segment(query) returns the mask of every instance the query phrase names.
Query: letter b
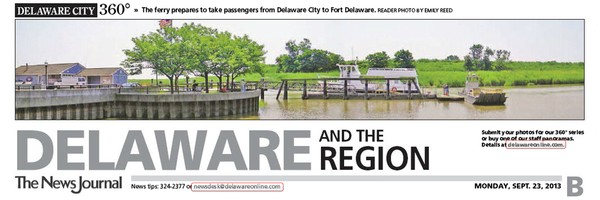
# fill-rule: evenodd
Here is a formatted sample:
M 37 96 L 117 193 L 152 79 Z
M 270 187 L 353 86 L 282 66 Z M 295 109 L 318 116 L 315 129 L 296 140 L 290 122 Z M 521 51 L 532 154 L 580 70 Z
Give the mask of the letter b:
M 583 189 L 581 186 L 583 182 L 582 178 L 580 177 L 567 177 L 567 196 L 580 196 L 582 195 L 584 190 Z M 575 189 L 576 191 L 573 190 Z

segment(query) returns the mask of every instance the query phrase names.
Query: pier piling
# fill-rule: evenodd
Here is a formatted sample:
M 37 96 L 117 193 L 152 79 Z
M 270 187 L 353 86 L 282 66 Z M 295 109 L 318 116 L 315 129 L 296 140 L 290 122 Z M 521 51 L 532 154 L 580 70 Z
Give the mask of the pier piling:
M 308 95 L 307 97 L 307 80 L 304 80 L 303 83 L 303 92 L 302 99 L 307 99 Z
M 412 97 L 412 92 L 411 87 L 412 83 L 410 81 L 408 84 L 408 99 L 411 99 Z
M 364 80 L 364 87 L 365 85 L 364 90 L 364 99 L 367 100 L 368 100 L 368 80 Z
M 327 91 L 327 81 L 325 80 L 323 80 L 323 98 L 326 99 L 327 99 L 327 94 L 328 96 Z
M 344 80 L 343 93 L 343 99 L 348 99 L 348 80 Z
M 284 81 L 284 90 L 283 99 L 286 100 L 288 99 L 288 81 Z
M 388 78 L 386 81 L 386 99 L 390 99 L 390 81 Z

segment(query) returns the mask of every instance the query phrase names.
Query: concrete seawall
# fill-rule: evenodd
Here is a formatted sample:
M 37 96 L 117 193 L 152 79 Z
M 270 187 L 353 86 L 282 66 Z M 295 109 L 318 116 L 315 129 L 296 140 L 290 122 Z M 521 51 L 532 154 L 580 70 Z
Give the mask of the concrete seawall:
M 165 94 L 148 94 L 131 92 L 134 90 L 114 88 L 110 89 L 61 90 L 15 91 L 15 116 L 18 120 L 41 119 L 52 119 L 75 120 L 98 119 L 116 118 L 121 119 L 202 119 L 242 114 L 256 114 L 258 110 L 260 91 L 253 91 L 211 94 L 195 93 Z

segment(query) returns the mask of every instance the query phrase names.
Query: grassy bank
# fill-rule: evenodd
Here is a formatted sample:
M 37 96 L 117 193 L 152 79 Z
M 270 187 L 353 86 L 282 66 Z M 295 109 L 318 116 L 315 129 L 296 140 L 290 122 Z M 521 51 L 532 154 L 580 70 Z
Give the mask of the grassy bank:
M 583 70 L 579 71 L 522 71 L 478 72 L 477 73 L 481 78 L 481 84 L 485 86 L 516 86 L 539 85 L 564 84 L 583 84 L 584 82 Z M 453 71 L 449 72 L 441 71 L 426 71 L 424 72 L 419 72 L 419 81 L 421 85 L 438 87 L 444 84 L 447 84 L 453 87 L 460 87 L 464 86 L 465 78 L 468 73 L 466 72 L 457 72 Z
M 485 86 L 516 86 L 539 85 L 564 84 L 584 84 L 584 63 L 578 63 L 539 62 L 511 62 L 507 64 L 509 70 L 499 71 L 480 71 L 474 72 L 481 77 L 481 84 Z M 453 87 L 457 87 L 464 86 L 465 78 L 469 72 L 464 71 L 463 62 L 439 61 L 423 61 L 416 64 L 419 75 L 419 80 L 421 85 L 438 87 L 446 83 Z
M 476 72 L 481 78 L 481 84 L 485 86 L 516 86 L 539 85 L 562 84 L 584 84 L 584 63 L 578 63 L 538 62 L 511 62 L 507 64 L 510 70 L 500 71 L 480 71 Z M 419 76 L 419 81 L 422 86 L 433 87 L 439 87 L 445 83 L 453 87 L 460 87 L 464 86 L 465 78 L 469 72 L 464 71 L 463 62 L 457 61 L 418 61 L 415 63 Z M 312 73 L 278 73 L 276 66 L 272 65 L 263 69 L 265 80 L 270 81 L 279 81 L 283 78 L 315 78 L 319 76 L 329 76 L 337 77 L 339 74 L 338 70 L 326 72 Z M 238 81 L 242 78 L 248 81 L 258 81 L 262 76 L 256 73 L 246 75 L 235 80 Z M 131 82 L 137 82 L 143 85 L 150 85 L 151 80 L 138 80 L 132 79 Z M 195 77 L 190 79 L 190 84 L 195 78 L 197 82 L 202 82 L 205 80 L 200 77 Z M 219 82 L 216 77 L 209 77 L 215 83 Z M 180 78 L 180 84 L 185 84 L 185 78 Z M 168 79 L 160 79 L 164 84 L 168 84 Z M 361 68 L 361 72 L 365 75 L 367 69 Z

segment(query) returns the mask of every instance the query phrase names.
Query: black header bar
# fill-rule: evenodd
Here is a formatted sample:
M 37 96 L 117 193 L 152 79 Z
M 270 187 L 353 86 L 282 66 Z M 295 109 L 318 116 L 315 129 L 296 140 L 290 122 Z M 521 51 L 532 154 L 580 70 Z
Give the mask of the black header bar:
M 79 17 L 98 17 L 98 7 L 96 3 L 78 3 L 74 4 L 66 3 L 15 3 L 15 17 Z

